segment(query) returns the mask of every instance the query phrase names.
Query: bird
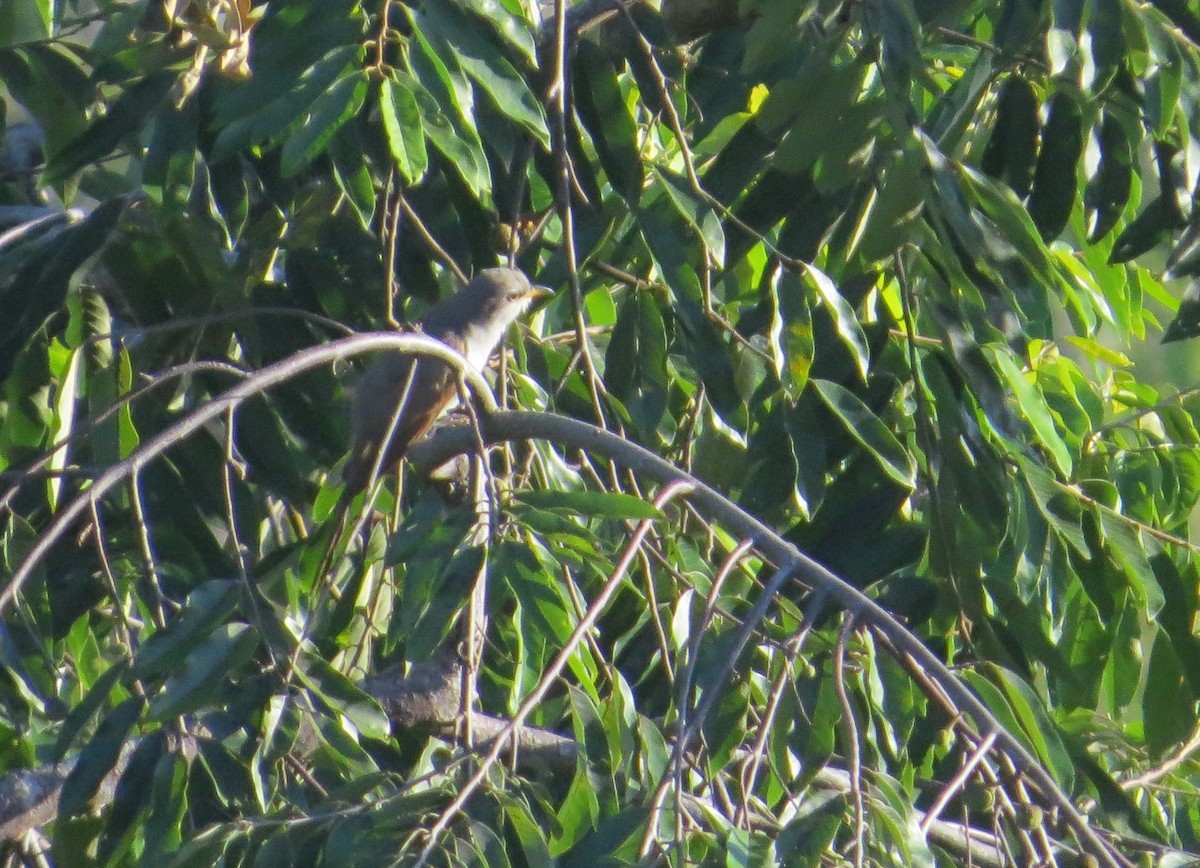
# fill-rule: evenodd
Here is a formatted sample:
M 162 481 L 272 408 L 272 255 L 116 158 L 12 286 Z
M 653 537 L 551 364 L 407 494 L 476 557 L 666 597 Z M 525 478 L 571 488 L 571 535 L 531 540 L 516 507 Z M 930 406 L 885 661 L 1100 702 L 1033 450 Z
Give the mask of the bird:
M 351 495 L 364 489 L 372 481 L 373 471 L 382 474 L 394 467 L 440 416 L 454 408 L 458 402 L 458 376 L 454 366 L 432 357 L 387 350 L 371 362 L 355 388 L 351 409 L 351 450 L 343 471 L 344 492 Z M 536 300 L 553 295 L 550 289 L 532 284 L 523 272 L 506 266 L 483 269 L 457 292 L 433 305 L 417 324 L 420 332 L 441 341 L 458 352 L 477 370 L 483 370 L 510 325 Z

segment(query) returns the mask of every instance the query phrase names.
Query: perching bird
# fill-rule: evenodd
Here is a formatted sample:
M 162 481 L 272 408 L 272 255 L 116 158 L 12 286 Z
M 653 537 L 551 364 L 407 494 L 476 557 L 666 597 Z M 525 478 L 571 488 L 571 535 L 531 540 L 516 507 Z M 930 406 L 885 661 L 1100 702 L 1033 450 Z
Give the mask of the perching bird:
M 385 473 L 402 458 L 410 446 L 424 435 L 440 416 L 457 405 L 457 373 L 453 367 L 430 356 L 415 356 L 393 351 L 383 353 L 370 364 L 355 390 L 352 408 L 352 448 L 343 473 L 346 494 L 356 493 L 366 486 L 382 449 L 379 473 Z M 485 268 L 455 294 L 433 305 L 419 323 L 421 331 L 460 352 L 477 369 L 482 371 L 510 325 L 535 299 L 551 295 L 548 289 L 532 285 L 524 274 L 509 267 Z M 397 408 L 403 400 L 403 405 L 397 418 Z

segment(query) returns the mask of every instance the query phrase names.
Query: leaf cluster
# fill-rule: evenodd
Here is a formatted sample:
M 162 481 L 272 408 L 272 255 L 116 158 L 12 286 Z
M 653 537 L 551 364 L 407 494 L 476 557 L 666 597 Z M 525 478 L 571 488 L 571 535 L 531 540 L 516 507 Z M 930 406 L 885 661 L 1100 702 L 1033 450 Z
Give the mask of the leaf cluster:
M 1172 393 L 1141 378 L 1126 350 L 1152 336 L 1181 341 L 1200 332 L 1197 180 L 1200 19 L 1185 3 L 1123 0 L 740 0 L 675 30 L 678 4 L 582 4 L 548 11 L 521 0 L 326 0 L 64 4 L 0 3 L 0 69 L 12 135 L 19 109 L 38 125 L 45 161 L 31 202 L 27 169 L 0 176 L 0 265 L 0 444 L 3 572 L 27 577 L 0 587 L 0 773 L 69 761 L 46 826 L 51 859 L 62 864 L 745 864 L 1033 864 L 1054 859 L 1176 858 L 1200 851 L 1198 558 L 1189 523 L 1200 494 L 1197 388 Z M 934 671 L 903 650 L 902 628 L 831 603 L 827 586 L 794 578 L 751 537 L 591 442 L 496 437 L 472 502 L 453 506 L 411 469 L 366 501 L 340 497 L 346 402 L 359 360 L 297 368 L 184 437 L 173 433 L 235 385 L 346 332 L 409 322 L 467 275 L 505 260 L 560 292 L 515 337 L 496 381 L 505 403 L 587 421 L 668 460 L 893 614 L 1049 775 L 1041 787 Z M 366 673 L 434 661 L 461 644 L 475 712 L 570 736 L 579 751 L 567 771 L 493 762 L 445 727 L 397 727 L 361 683 Z M 43 555 L 36 546 L 75 503 L 83 517 Z M 13 860 L 34 858 L 19 837 L 3 845 Z

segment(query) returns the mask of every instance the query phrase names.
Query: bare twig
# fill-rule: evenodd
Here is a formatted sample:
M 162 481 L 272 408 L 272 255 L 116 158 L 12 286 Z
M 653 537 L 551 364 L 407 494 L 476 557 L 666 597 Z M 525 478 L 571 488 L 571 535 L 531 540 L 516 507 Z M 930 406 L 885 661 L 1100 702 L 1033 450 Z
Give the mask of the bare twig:
M 855 868 L 862 868 L 866 854 L 866 815 L 862 785 L 861 747 L 856 716 L 845 683 L 845 650 L 855 625 L 854 612 L 848 612 L 845 616 L 843 625 L 834 648 L 833 667 L 833 684 L 841 710 L 841 722 L 845 732 L 846 752 L 850 782 L 850 791 L 854 812 L 854 834 L 852 844 Z
M 995 741 L 995 733 L 988 733 L 975 748 L 959 770 L 942 789 L 920 823 L 920 831 L 927 836 L 930 829 L 952 798 L 964 787 L 979 764 L 987 755 Z
M 566 0 L 555 0 L 555 72 L 551 95 L 554 99 L 555 151 L 558 161 L 557 207 L 563 231 L 563 242 L 567 264 L 577 336 L 577 347 L 581 357 L 597 424 L 606 428 L 601 391 L 601 382 L 591 352 L 590 344 L 587 337 L 582 288 L 579 274 L 574 232 L 573 210 L 571 202 L 571 181 L 570 160 L 567 142 L 567 122 L 569 103 L 569 84 L 567 78 L 568 37 Z
M 453 258 L 438 242 L 429 231 L 415 211 L 409 204 L 401 191 L 397 190 L 396 201 L 410 224 L 432 255 L 452 271 L 460 283 L 465 285 L 469 278 Z

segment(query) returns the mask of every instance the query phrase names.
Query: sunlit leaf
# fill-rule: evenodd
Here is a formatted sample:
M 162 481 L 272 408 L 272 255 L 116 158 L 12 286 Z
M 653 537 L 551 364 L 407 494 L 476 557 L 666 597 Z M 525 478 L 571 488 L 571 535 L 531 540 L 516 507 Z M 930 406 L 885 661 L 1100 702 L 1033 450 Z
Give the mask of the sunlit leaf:
M 879 417 L 874 414 L 855 396 L 843 387 L 827 380 L 815 379 L 811 383 L 826 405 L 845 426 L 847 432 L 862 445 L 888 476 L 900 484 L 910 488 L 915 485 L 915 468 L 911 457 Z

